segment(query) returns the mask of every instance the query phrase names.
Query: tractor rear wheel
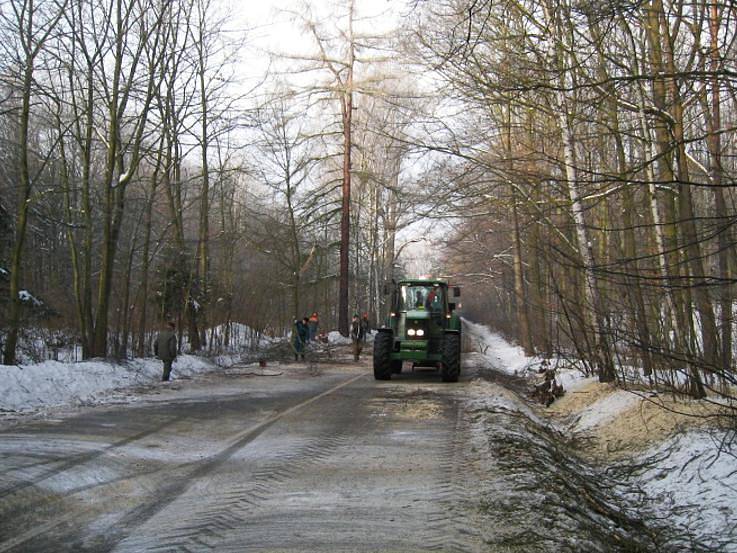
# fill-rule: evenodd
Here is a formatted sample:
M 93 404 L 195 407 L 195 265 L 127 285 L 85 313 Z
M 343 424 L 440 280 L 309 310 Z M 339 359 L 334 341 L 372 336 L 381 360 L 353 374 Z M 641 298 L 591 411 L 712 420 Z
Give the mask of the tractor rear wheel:
M 444 337 L 441 372 L 441 378 L 443 382 L 457 382 L 460 374 L 460 362 L 461 344 L 460 335 L 455 333 L 447 333 Z
M 393 332 L 379 331 L 374 340 L 373 359 L 373 365 L 374 375 L 376 380 L 390 380 L 392 373 L 392 366 L 391 353 L 393 346 Z

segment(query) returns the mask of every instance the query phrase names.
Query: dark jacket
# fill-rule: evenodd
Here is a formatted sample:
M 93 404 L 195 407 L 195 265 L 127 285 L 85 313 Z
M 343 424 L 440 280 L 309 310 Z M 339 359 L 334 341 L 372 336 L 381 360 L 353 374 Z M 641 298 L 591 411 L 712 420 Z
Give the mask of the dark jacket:
M 173 361 L 177 355 L 177 339 L 175 333 L 169 330 L 163 330 L 158 335 L 154 343 L 154 354 L 160 359 L 164 361 Z
M 309 331 L 308 326 L 304 324 L 302 320 L 298 320 L 295 324 L 293 334 L 293 343 L 294 347 L 297 352 L 302 352 L 305 344 L 309 338 Z
M 363 340 L 365 334 L 364 330 L 364 326 L 360 320 L 354 320 L 351 324 L 351 329 L 350 333 L 351 339 L 356 340 Z

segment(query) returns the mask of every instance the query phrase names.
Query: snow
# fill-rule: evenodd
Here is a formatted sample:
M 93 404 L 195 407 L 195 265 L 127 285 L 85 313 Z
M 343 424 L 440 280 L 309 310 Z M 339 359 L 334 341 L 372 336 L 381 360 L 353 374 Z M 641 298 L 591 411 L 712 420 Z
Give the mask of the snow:
M 328 334 L 328 340 L 330 344 L 335 345 L 348 345 L 352 343 L 350 338 L 342 336 L 339 331 L 330 331 Z
M 26 290 L 20 290 L 18 293 L 19 299 L 23 302 L 30 302 L 34 304 L 32 305 L 38 306 L 42 305 L 42 302 L 36 298 L 29 292 Z
M 523 348 L 508 341 L 501 335 L 492 331 L 487 326 L 462 319 L 467 338 L 471 341 L 488 367 L 505 373 L 520 376 L 526 376 L 537 375 L 540 368 L 545 360 L 540 357 L 530 357 L 526 355 Z M 565 365 L 562 360 L 550 359 L 549 366 L 556 369 L 556 381 L 563 386 L 565 390 L 572 390 L 585 385 L 593 379 L 584 378 L 583 372 L 575 368 L 564 368 L 560 365 L 571 366 L 570 361 L 566 360 Z
M 117 183 L 113 183 L 113 189 L 117 185 L 121 185 L 127 182 L 130 178 L 131 173 L 130 172 L 130 168 L 129 170 L 122 173 L 119 177 Z
M 122 362 L 95 360 L 75 362 L 75 356 L 62 351 L 56 353 L 60 360 L 51 360 L 34 363 L 30 362 L 2 367 L 3 377 L 0 381 L 0 412 L 35 412 L 55 407 L 100 404 L 110 400 L 115 391 L 127 388 L 158 385 L 162 372 L 162 362 L 154 358 L 137 358 Z M 171 378 L 189 377 L 221 368 L 230 367 L 241 358 L 241 351 L 269 347 L 277 340 L 257 332 L 245 325 L 233 322 L 230 326 L 229 346 L 223 346 L 226 325 L 217 326 L 208 336 L 213 338 L 221 355 L 211 358 L 182 354 L 174 360 Z M 52 347 L 58 336 L 38 331 L 25 338 L 36 349 Z M 331 343 L 351 343 L 336 332 L 331 332 Z M 26 290 L 20 293 L 32 297 Z
M 500 335 L 491 331 L 488 327 L 463 319 L 464 327 L 476 343 L 480 352 L 490 367 L 511 374 L 522 374 L 536 362 L 535 358 L 527 357 L 521 347 L 511 344 Z
M 265 348 L 272 344 L 277 340 L 258 332 L 245 324 L 234 322 L 225 324 L 221 324 L 214 328 L 214 333 L 208 332 L 208 337 L 213 335 L 218 350 L 239 351 L 246 349 Z M 229 327 L 229 344 L 226 348 L 224 342 L 227 328 Z
M 618 390 L 599 399 L 582 411 L 579 419 L 574 428 L 575 430 L 580 432 L 592 429 L 616 418 L 617 414 L 624 412 L 637 405 L 641 398 L 636 394 L 622 390 Z
M 144 385 L 151 385 L 161 380 L 162 362 L 155 359 L 136 359 L 125 363 L 119 364 L 97 360 L 74 363 L 64 363 L 56 361 L 46 361 L 38 364 L 3 366 L 3 377 L 0 381 L 0 411 L 34 411 L 45 408 L 69 405 L 85 405 L 103 403 L 112 391 L 122 388 Z M 179 355 L 173 365 L 172 378 L 190 376 L 215 369 L 216 365 L 205 359 L 189 355 Z
M 327 333 L 327 335 L 329 344 L 337 346 L 344 345 L 349 345 L 353 343 L 350 337 L 342 336 L 339 331 L 331 331 Z M 374 340 L 376 333 L 370 330 L 366 336 L 366 342 L 371 344 Z
M 646 493 L 655 500 L 656 511 L 681 528 L 701 535 L 713 549 L 726 552 L 737 552 L 737 543 L 725 535 L 724 528 L 733 528 L 737 505 L 737 460 L 732 452 L 719 452 L 714 436 L 702 431 L 692 431 L 681 435 L 646 452 L 643 458 L 655 457 L 663 459 L 640 475 L 640 483 Z M 726 541 L 719 543 L 719 537 Z
M 737 541 L 726 534 L 733 529 L 737 508 L 737 450 L 719 451 L 718 445 L 724 438 L 723 432 L 715 431 L 711 434 L 701 430 L 690 430 L 669 438 L 636 456 L 631 462 L 636 466 L 642 464 L 646 468 L 633 480 L 647 495 L 654 510 L 665 520 L 705 542 L 714 550 L 737 553 Z M 542 360 L 526 356 L 522 348 L 510 343 L 487 327 L 464 320 L 465 336 L 474 342 L 480 354 L 490 367 L 510 374 L 535 375 Z M 635 407 L 641 399 L 637 394 L 613 388 L 611 393 L 606 394 L 581 411 L 572 429 L 576 433 L 589 433 Z M 568 392 L 588 385 L 597 379 L 584 377 L 583 373 L 574 369 L 558 369 L 555 376 Z M 550 359 L 552 368 L 562 364 L 562 360 Z M 509 403 L 503 398 L 497 398 L 501 404 Z M 547 424 L 557 426 L 548 420 Z
M 564 390 L 569 391 L 573 391 L 586 386 L 590 383 L 599 380 L 594 377 L 585 377 L 582 372 L 575 369 L 556 369 L 556 381 L 563 386 Z

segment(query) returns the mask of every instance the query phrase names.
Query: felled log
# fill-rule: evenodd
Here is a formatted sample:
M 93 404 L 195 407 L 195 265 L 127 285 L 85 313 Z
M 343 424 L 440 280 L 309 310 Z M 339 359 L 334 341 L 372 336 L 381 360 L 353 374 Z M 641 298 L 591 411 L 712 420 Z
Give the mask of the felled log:
M 543 381 L 535 385 L 530 395 L 531 398 L 548 407 L 553 403 L 556 398 L 561 397 L 566 393 L 562 385 L 557 382 L 555 375 L 555 369 L 548 369 L 545 370 Z

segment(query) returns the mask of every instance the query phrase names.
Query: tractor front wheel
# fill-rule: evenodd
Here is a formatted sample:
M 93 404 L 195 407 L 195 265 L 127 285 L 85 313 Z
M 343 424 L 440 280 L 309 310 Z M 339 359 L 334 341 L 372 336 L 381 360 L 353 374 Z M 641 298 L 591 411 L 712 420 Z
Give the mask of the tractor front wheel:
M 376 380 L 391 380 L 392 368 L 391 352 L 393 347 L 393 332 L 379 331 L 374 340 L 373 359 L 373 365 L 374 375 Z
M 460 374 L 460 366 L 461 342 L 460 335 L 455 333 L 449 333 L 444 335 L 444 340 L 442 356 L 441 376 L 442 382 L 457 382 Z

